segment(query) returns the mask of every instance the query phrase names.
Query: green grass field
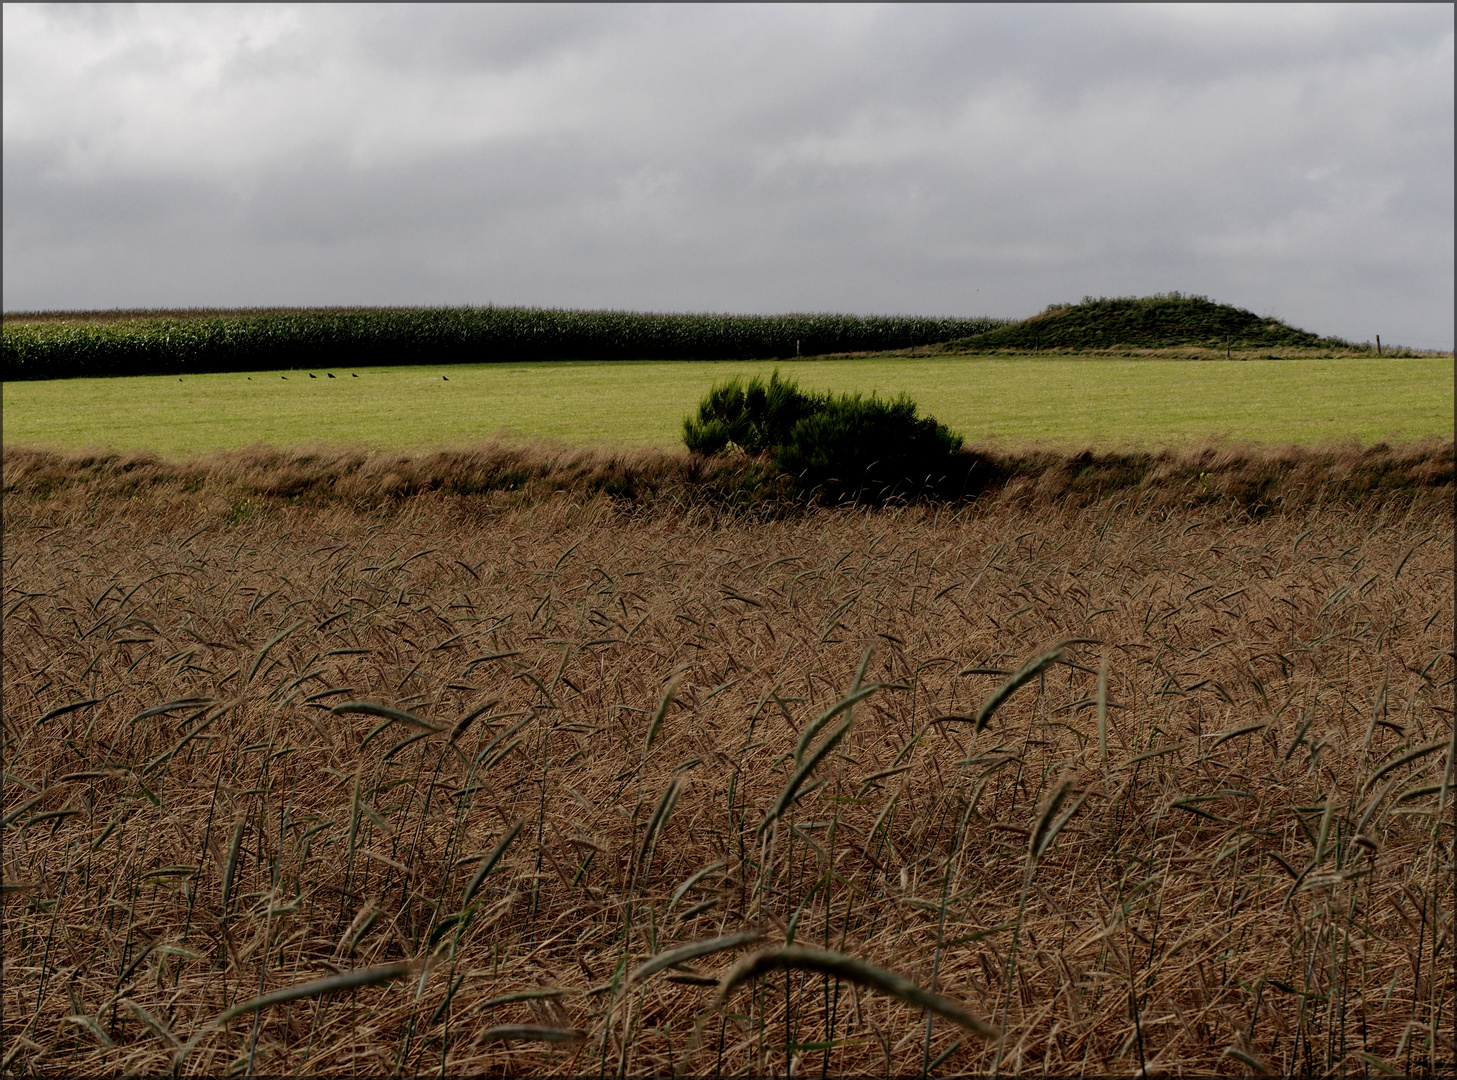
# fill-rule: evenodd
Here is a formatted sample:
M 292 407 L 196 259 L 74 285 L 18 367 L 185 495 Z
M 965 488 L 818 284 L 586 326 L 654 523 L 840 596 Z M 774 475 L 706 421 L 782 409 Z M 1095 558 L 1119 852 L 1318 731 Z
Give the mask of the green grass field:
M 332 381 L 323 370 L 261 373 L 11 382 L 3 384 L 4 443 L 73 448 L 149 449 L 171 457 L 262 442 L 279 447 L 324 443 L 404 450 L 452 447 L 495 435 L 511 442 L 545 438 L 581 444 L 681 446 L 681 421 L 715 380 L 774 370 L 773 362 L 550 362 L 430 367 L 335 369 Z M 1454 430 L 1454 378 L 1451 358 L 1354 358 L 1209 362 L 1072 358 L 949 357 L 880 357 L 784 362 L 776 365 L 806 389 L 911 394 L 922 410 L 962 433 L 972 445 L 1131 447 L 1180 446 L 1213 436 L 1274 443 L 1403 441 Z

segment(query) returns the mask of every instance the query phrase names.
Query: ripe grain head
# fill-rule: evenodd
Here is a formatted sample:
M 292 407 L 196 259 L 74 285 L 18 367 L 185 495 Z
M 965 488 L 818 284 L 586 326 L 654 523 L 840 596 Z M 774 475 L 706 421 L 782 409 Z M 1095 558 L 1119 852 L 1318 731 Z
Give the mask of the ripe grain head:
M 1276 1071 L 1338 1071 L 1370 1058 L 1402 1071 L 1441 1065 L 1451 1033 L 1452 518 L 1450 504 L 1330 502 L 1255 516 L 1219 503 L 1139 504 L 1136 492 L 1101 500 L 815 513 L 753 519 L 557 496 L 489 506 L 427 495 L 395 505 L 271 501 L 258 516 L 177 500 L 5 498 L 3 1037 L 15 1068 L 72 1072 L 170 1068 L 176 1050 L 144 1017 L 188 1049 L 182 1071 L 211 1075 L 246 1057 L 257 1016 L 256 1072 L 667 1071 L 722 976 L 751 944 L 843 954 L 935 992 L 980 1017 L 1007 1015 L 1002 1071 L 1214 1071 L 1246 1057 Z M 730 1070 L 826 1066 L 835 1073 L 919 1070 L 927 1055 L 960 1072 L 990 1071 L 995 1050 L 936 1025 L 925 1051 L 918 1002 L 874 992 L 835 968 L 780 965 L 705 1025 L 697 1064 Z M 809 725 L 840 702 L 871 645 L 865 685 L 878 684 L 763 845 L 754 834 L 801 765 L 794 753 Z M 1104 681 L 1086 646 L 1006 698 L 975 743 L 966 723 L 1013 670 L 1068 637 L 1097 637 L 1109 657 Z M 213 1024 L 232 1004 L 433 958 L 431 967 Z M 396 714 L 424 726 L 366 735 Z M 672 679 L 677 683 L 650 746 L 646 737 Z M 1025 866 L 1041 845 L 1019 922 Z M 375 715 L 330 710 L 363 700 Z

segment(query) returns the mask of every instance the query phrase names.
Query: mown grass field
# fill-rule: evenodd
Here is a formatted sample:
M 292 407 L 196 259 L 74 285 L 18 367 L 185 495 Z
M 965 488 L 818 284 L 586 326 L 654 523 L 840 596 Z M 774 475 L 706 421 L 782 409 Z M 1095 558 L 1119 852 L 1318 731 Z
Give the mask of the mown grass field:
M 4 444 L 145 449 L 176 456 L 263 442 L 280 448 L 320 442 L 405 451 L 458 446 L 493 435 L 520 442 L 546 438 L 591 446 L 680 446 L 681 422 L 712 383 L 735 374 L 768 374 L 776 365 L 765 362 L 561 362 L 355 369 L 351 370 L 285 372 L 13 382 L 3 384 Z M 922 408 L 978 445 L 1018 446 L 1039 441 L 1050 446 L 1149 447 L 1188 445 L 1214 437 L 1280 443 L 1404 441 L 1453 431 L 1455 382 L 1450 358 L 1367 358 L 1201 361 L 1095 358 L 984 358 L 951 356 L 832 359 L 777 364 L 808 389 L 910 394 Z
M 768 520 L 683 511 L 627 512 L 603 493 L 502 506 L 437 491 L 379 505 L 208 502 L 207 487 L 71 488 L 49 497 L 7 497 L 4 521 L 3 1064 L 21 1073 L 750 1075 L 1447 1074 L 1453 1064 L 1453 524 L 1450 475 L 1445 489 L 1363 501 L 1321 496 L 1257 516 L 1228 501 L 1149 500 L 1136 489 L 1092 501 L 1037 496 L 1040 485 L 970 506 L 824 510 Z

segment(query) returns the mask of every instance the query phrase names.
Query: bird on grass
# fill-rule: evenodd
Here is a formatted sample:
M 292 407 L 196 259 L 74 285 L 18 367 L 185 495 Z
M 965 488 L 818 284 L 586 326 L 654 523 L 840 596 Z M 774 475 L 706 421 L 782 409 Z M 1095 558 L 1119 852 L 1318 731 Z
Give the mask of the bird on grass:
M 444 376 L 442 376 L 443 381 L 448 381 L 448 377 Z
M 287 377 L 285 376 L 281 376 L 281 379 L 285 381 L 287 381 Z
M 312 373 L 309 373 L 309 377 L 310 379 L 314 379 L 318 378 Z
M 334 379 L 336 377 L 331 373 L 327 373 L 327 377 L 330 379 Z
M 358 378 L 357 374 L 351 373 L 351 377 L 356 378 Z

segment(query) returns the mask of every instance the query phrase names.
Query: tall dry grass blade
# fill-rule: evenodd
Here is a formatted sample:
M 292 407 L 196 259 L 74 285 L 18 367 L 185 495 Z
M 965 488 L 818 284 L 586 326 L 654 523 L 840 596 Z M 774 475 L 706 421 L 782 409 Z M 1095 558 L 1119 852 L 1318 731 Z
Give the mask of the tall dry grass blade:
M 1264 1062 L 1247 1052 L 1231 1046 L 1226 1048 L 1221 1056 L 1231 1058 L 1239 1062 L 1256 1075 L 1272 1075 L 1271 1070 Z
M 564 996 L 570 992 L 564 988 L 552 987 L 544 987 L 535 989 L 516 991 L 495 996 L 481 1003 L 478 1008 L 482 1010 L 498 1007 L 507 1004 L 554 999 Z
M 0 828 L 5 828 L 9 826 L 18 818 L 31 808 L 39 804 L 52 793 L 54 787 L 47 787 L 36 795 L 18 805 L 0 819 Z
M 1214 736 L 1214 740 L 1208 748 L 1212 750 L 1225 743 L 1240 737 L 1262 731 L 1269 727 L 1269 721 L 1263 721 L 1256 723 L 1245 725 L 1222 733 L 1218 733 Z
M 1392 778 L 1371 799 L 1362 814 L 1353 831 L 1353 836 L 1358 836 L 1364 833 L 1366 828 L 1378 807 L 1397 782 L 1397 778 Z
M 1408 1075 L 1404 1070 L 1393 1066 L 1375 1055 L 1362 1051 L 1357 1051 L 1353 1056 L 1382 1075 L 1397 1076 Z
M 522 818 L 515 822 L 486 857 L 464 891 L 459 905 L 464 909 L 486 878 L 499 862 L 526 823 L 526 819 Z
M 123 997 L 120 1003 L 125 1007 L 158 1038 L 174 1050 L 180 1048 L 182 1044 L 160 1020 L 144 1008 L 128 997 Z
M 195 697 L 175 700 L 146 709 L 132 717 L 127 724 L 134 724 L 141 720 L 164 714 L 168 712 L 186 708 L 195 708 L 201 705 L 206 705 L 212 702 L 213 698 L 199 698 Z
M 1371 718 L 1368 724 L 1362 744 L 1363 754 L 1369 750 L 1377 726 L 1383 714 L 1385 705 L 1388 686 L 1387 680 L 1383 679 L 1375 694 Z
M 666 911 L 670 912 L 680 899 L 700 880 L 704 877 L 728 866 L 728 862 L 721 860 L 700 869 L 688 877 L 674 892 L 670 898 Z
M 650 750 L 671 705 L 678 680 L 674 678 L 666 687 L 649 725 L 643 745 L 643 752 L 646 753 Z
M 1318 866 L 1324 859 L 1331 826 L 1333 822 L 1336 799 L 1334 791 L 1327 794 L 1327 795 L 1316 839 L 1314 857 L 1314 861 Z
M 587 1038 L 587 1032 L 574 1028 L 562 1028 L 539 1025 L 500 1025 L 485 1029 L 478 1037 L 483 1042 L 501 1041 L 539 1041 L 557 1043 L 571 1043 L 583 1041 Z
M 328 711 L 336 715 L 358 714 L 379 717 L 389 722 L 398 722 L 424 729 L 428 732 L 441 732 L 443 728 L 408 711 L 370 702 L 356 701 L 338 704 Z M 384 725 L 380 725 L 371 735 L 383 730 Z
M 757 834 L 762 835 L 768 827 L 781 817 L 805 791 L 801 790 L 803 784 L 828 754 L 833 751 L 848 732 L 854 721 L 853 713 L 831 732 L 809 758 L 802 762 L 789 779 L 773 807 L 768 811 L 756 830 Z
M 110 1050 L 115 1046 L 114 1042 L 101 1026 L 89 1015 L 77 1014 L 65 1018 L 67 1022 L 75 1024 L 81 1027 L 99 1044 L 105 1049 Z
M 422 965 L 417 961 L 403 961 L 350 971 L 315 980 L 291 985 L 228 1008 L 212 1021 L 213 1025 L 222 1025 L 239 1016 L 305 998 L 322 996 L 371 985 L 378 985 L 415 974 Z
M 987 699 L 976 716 L 975 730 L 979 732 L 984 729 L 1000 706 L 1021 686 L 1040 675 L 1049 667 L 1062 659 L 1068 646 L 1076 644 L 1099 644 L 1100 640 L 1084 638 L 1067 638 L 1058 642 L 1041 655 L 1028 662 Z
M 857 685 L 853 687 L 849 695 L 838 702 L 805 728 L 797 741 L 794 753 L 794 760 L 798 763 L 803 761 L 805 754 L 813 740 L 829 722 L 881 688 L 879 683 L 866 687 L 859 687 L 857 678 Z
M 1069 777 L 1064 776 L 1056 782 L 1044 800 L 1043 805 L 1029 835 L 1029 859 L 1034 862 L 1039 858 L 1049 839 L 1050 828 L 1062 803 L 1072 788 L 1072 783 Z
M 757 942 L 763 936 L 757 931 L 751 930 L 709 939 L 692 942 L 657 954 L 630 972 L 627 978 L 628 983 L 639 981 L 667 968 L 718 952 Z
M 1179 741 L 1158 747 L 1141 753 L 1128 758 L 1119 764 L 1118 768 L 1122 769 L 1146 761 L 1176 753 L 1185 749 L 1190 745 L 1190 740 L 1179 740 Z
M 474 760 L 478 764 L 486 758 L 499 745 L 506 741 L 533 719 L 533 714 L 528 712 L 527 716 L 514 725 L 498 734 L 481 750 L 477 753 Z
M 241 842 L 247 818 L 242 818 L 236 824 L 228 848 L 223 871 L 221 899 L 222 911 L 225 919 L 234 884 L 234 877 L 241 847 Z
M 36 722 L 38 726 L 46 723 L 53 719 L 84 708 L 95 705 L 104 700 L 102 697 L 75 702 L 49 711 L 41 716 Z
M 1379 768 L 1368 777 L 1362 788 L 1369 790 L 1372 785 L 1384 775 L 1411 762 L 1438 751 L 1448 748 L 1450 738 L 1436 740 L 1413 749 Z
M 1408 561 L 1420 546 L 1424 544 L 1433 537 L 1428 535 L 1410 546 L 1398 563 L 1393 573 L 1392 578 L 1393 583 L 1399 578 L 1401 573 Z
M 267 641 L 260 651 L 253 665 L 244 681 L 244 685 L 249 684 L 258 671 L 271 650 L 285 638 L 305 624 L 305 621 L 301 620 L 296 622 Z
M 1108 657 L 1105 653 L 1100 666 L 1097 690 L 1097 725 L 1100 754 L 1100 762 L 1106 766 L 1108 759 L 1107 694 Z
M 999 1040 L 1001 1033 L 997 1028 L 972 1014 L 956 1001 L 928 992 L 904 977 L 843 953 L 798 946 L 783 946 L 759 951 L 740 960 L 721 977 L 718 990 L 697 1023 L 694 1036 L 680 1066 L 684 1070 L 696 1051 L 705 1021 L 724 1006 L 734 990 L 745 982 L 772 971 L 789 970 L 817 972 L 878 991 L 914 1007 L 924 1009 L 956 1024 L 985 1040 Z
M 1457 725 L 1454 725 L 1449 737 L 1447 759 L 1443 770 L 1438 803 L 1438 814 L 1444 812 L 1447 805 L 1447 797 L 1453 783 L 1457 776 Z
M 682 785 L 682 777 L 676 774 L 670 781 L 648 821 L 637 862 L 638 874 L 645 874 L 650 860 L 653 847 L 659 833 L 665 824 L 678 798 Z
M 449 742 L 454 743 L 464 734 L 473 723 L 490 709 L 500 702 L 500 698 L 492 698 L 484 704 L 473 710 L 465 716 L 452 728 L 449 738 Z
M 1058 782 L 1046 800 L 1029 836 L 1029 859 L 1034 863 L 1040 859 L 1052 844 L 1061 830 L 1082 806 L 1087 797 L 1087 792 L 1081 793 L 1065 811 L 1057 813 L 1073 789 L 1071 778 L 1064 778 Z
M 144 775 L 149 774 L 171 759 L 186 745 L 205 731 L 217 720 L 227 712 L 228 708 L 224 707 L 210 713 L 184 735 L 178 742 L 143 765 L 140 771 Z

